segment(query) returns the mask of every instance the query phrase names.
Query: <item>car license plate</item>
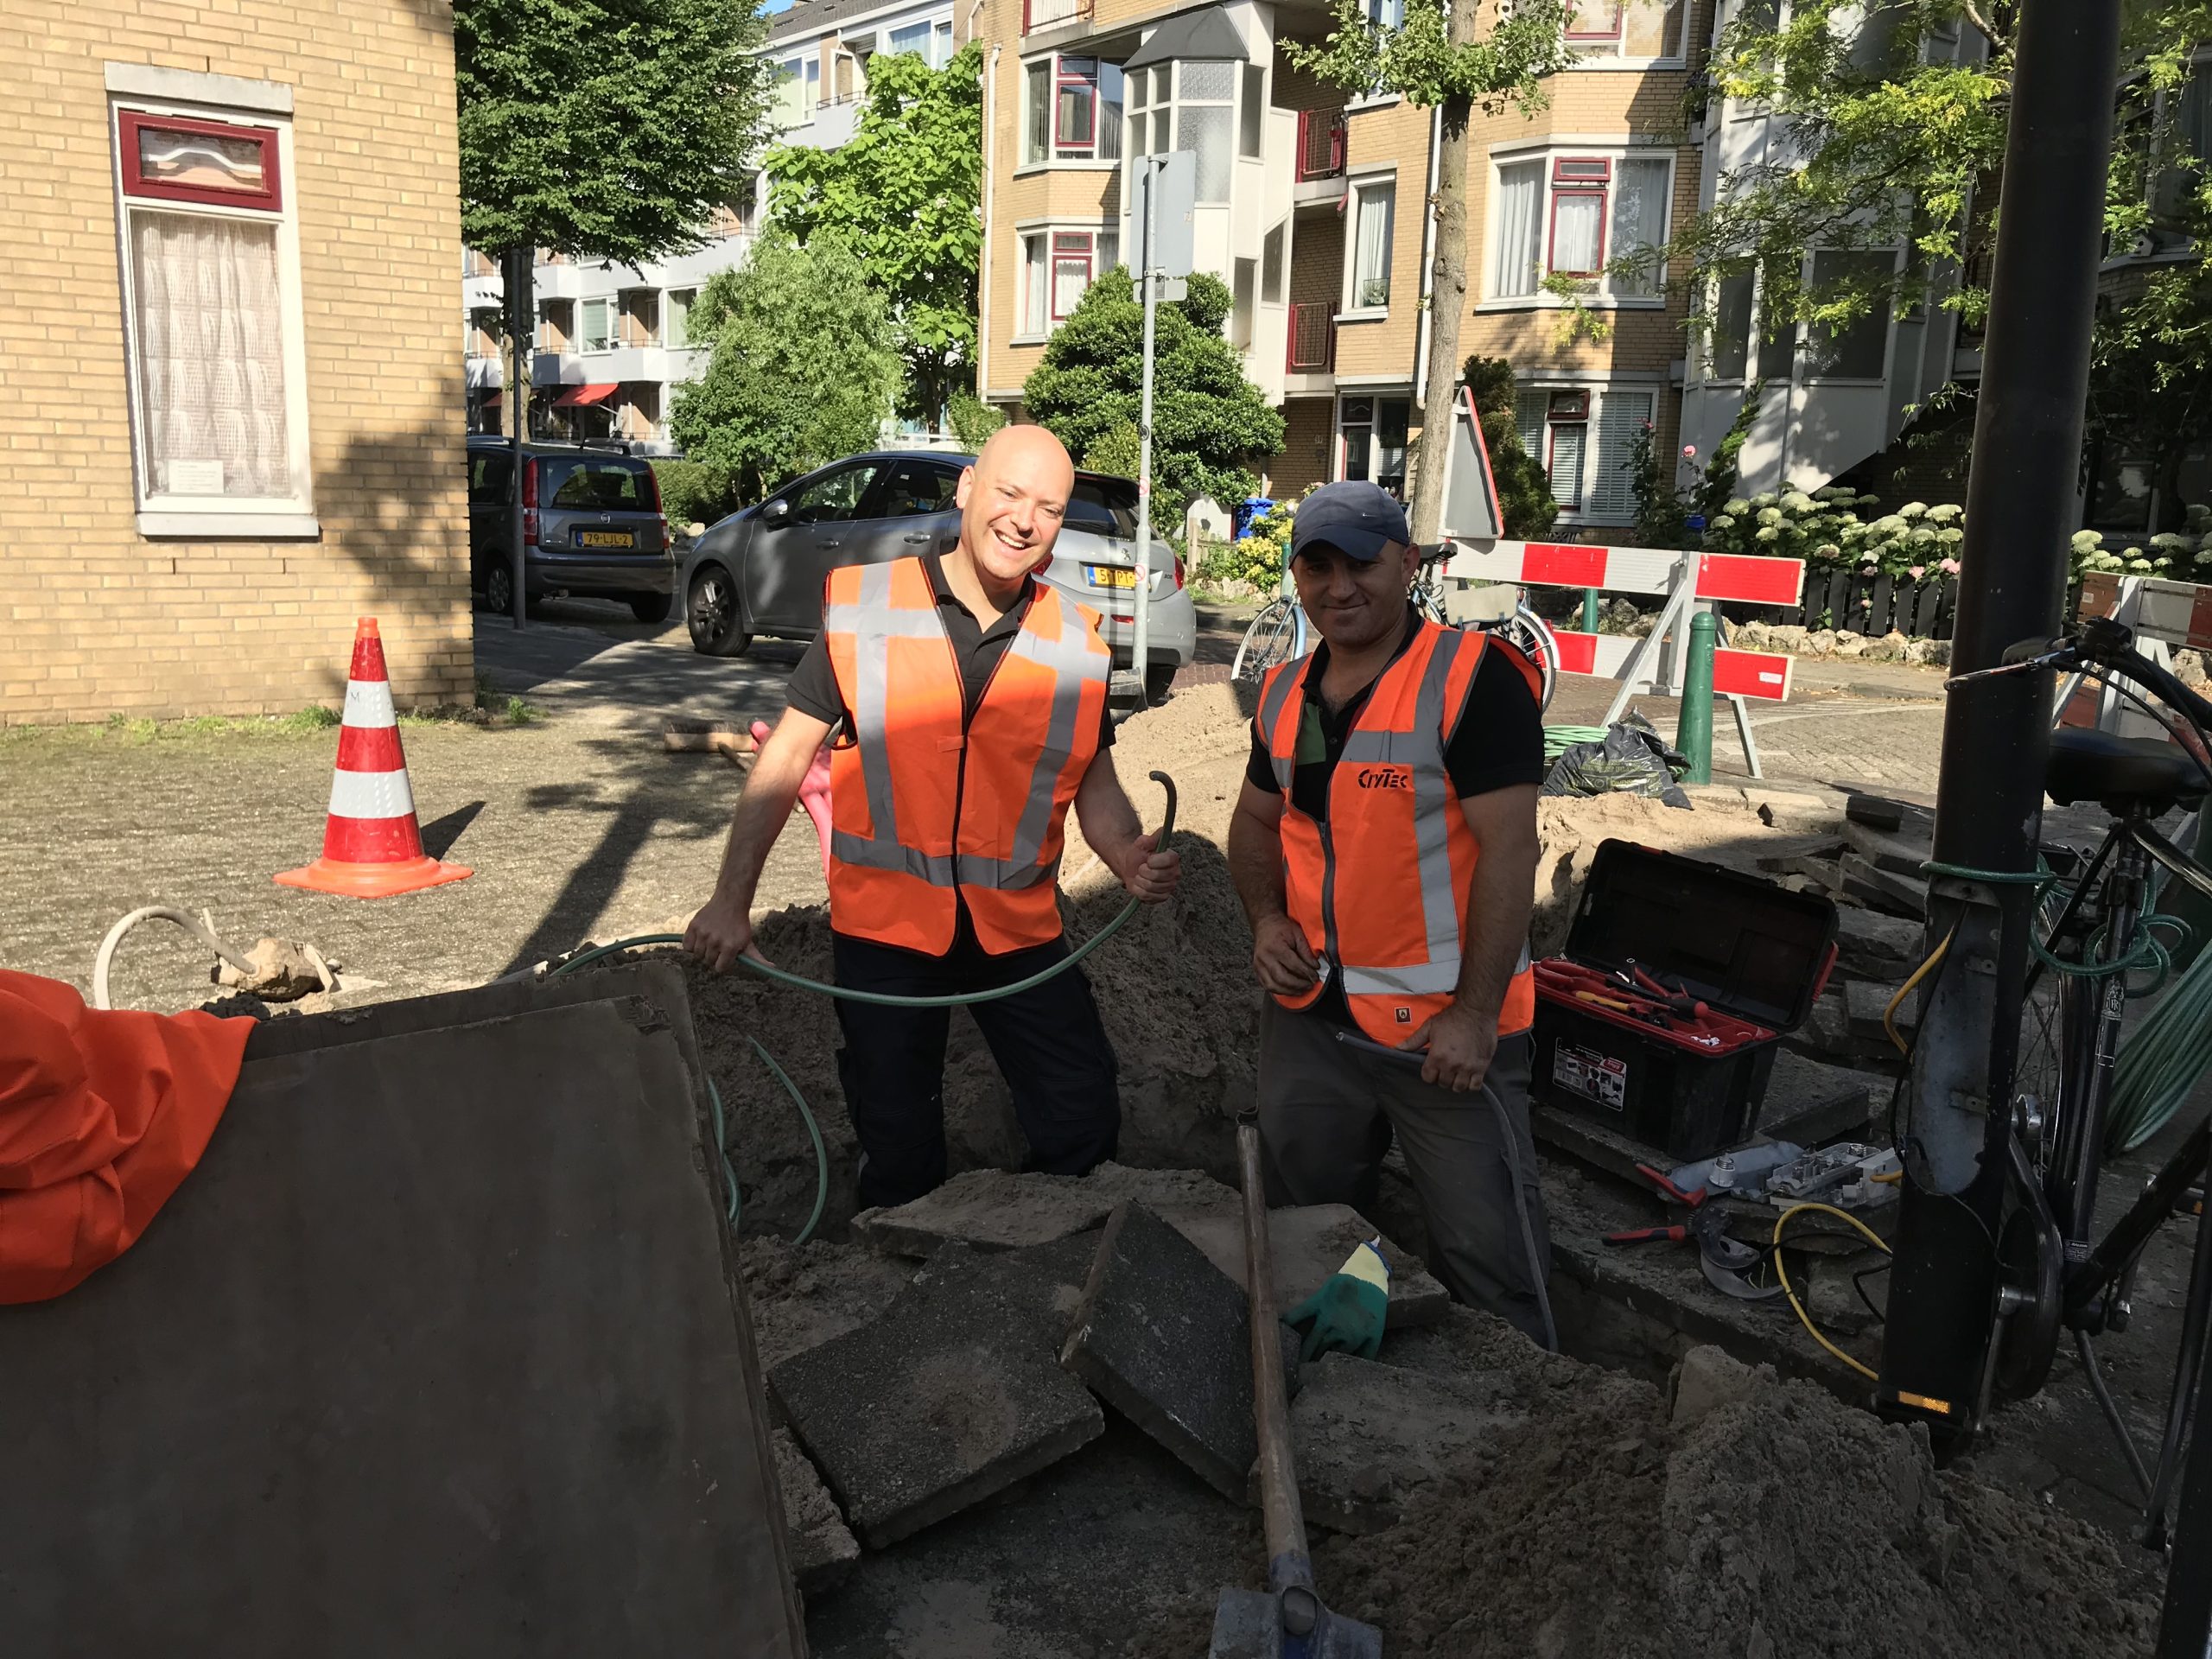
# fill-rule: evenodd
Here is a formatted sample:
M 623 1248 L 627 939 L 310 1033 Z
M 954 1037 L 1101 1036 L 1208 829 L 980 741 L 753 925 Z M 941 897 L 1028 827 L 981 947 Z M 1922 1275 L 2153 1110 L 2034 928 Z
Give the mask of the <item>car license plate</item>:
M 1091 587 L 1115 589 L 1134 589 L 1135 585 L 1134 569 L 1090 564 L 1084 566 L 1087 581 Z
M 594 548 L 633 548 L 637 543 L 633 531 L 582 531 L 577 534 L 580 545 Z

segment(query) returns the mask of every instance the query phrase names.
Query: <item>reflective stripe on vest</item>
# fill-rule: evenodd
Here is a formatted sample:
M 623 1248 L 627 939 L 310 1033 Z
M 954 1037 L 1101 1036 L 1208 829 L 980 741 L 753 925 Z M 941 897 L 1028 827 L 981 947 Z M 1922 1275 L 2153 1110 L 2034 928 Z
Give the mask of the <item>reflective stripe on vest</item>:
M 1060 932 L 1054 886 L 1065 808 L 1094 755 L 1109 659 L 1090 613 L 1040 585 L 963 734 L 957 715 L 963 696 L 961 672 L 920 559 L 835 570 L 825 585 L 824 632 L 852 723 L 851 741 L 834 751 L 830 884 L 833 926 L 842 932 L 937 954 L 950 947 L 957 915 L 956 889 L 967 889 L 979 940 L 993 953 L 1047 942 Z M 866 830 L 849 794 L 839 810 L 839 791 L 856 791 L 865 804 Z M 979 797 L 992 804 L 988 818 L 966 810 Z
M 1293 791 L 1308 661 L 1281 665 L 1262 688 L 1257 722 L 1285 802 L 1286 893 L 1293 913 L 1318 957 L 1332 964 L 1354 1017 L 1370 1036 L 1395 1043 L 1448 1004 L 1458 986 L 1463 951 L 1462 928 L 1478 848 L 1465 825 L 1445 762 L 1445 753 L 1488 641 L 1483 635 L 1426 625 L 1377 680 L 1331 773 L 1328 822 L 1312 820 L 1296 808 Z M 1499 1016 L 1503 1033 L 1524 1029 L 1533 1019 L 1533 982 L 1525 940 Z M 1419 943 L 1402 932 L 1392 942 L 1394 918 L 1412 914 L 1418 906 Z M 1413 856 L 1370 838 L 1378 834 L 1410 840 Z M 1307 1005 L 1319 995 L 1278 998 L 1292 1007 Z M 1356 848 L 1344 844 L 1345 836 L 1370 836 Z

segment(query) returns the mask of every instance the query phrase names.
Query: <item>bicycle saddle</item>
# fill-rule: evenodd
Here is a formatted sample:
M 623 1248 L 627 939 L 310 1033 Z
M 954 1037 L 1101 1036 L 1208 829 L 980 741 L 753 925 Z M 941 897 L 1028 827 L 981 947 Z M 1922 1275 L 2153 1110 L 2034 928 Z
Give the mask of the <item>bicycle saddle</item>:
M 2198 800 L 2205 794 L 2204 779 L 2189 756 L 2171 743 L 2158 740 L 2123 738 L 2093 729 L 2062 728 L 2054 732 L 2045 773 L 2046 793 L 2062 805 L 2093 800 L 2117 816 L 2139 806 L 2155 817 L 2179 804 Z

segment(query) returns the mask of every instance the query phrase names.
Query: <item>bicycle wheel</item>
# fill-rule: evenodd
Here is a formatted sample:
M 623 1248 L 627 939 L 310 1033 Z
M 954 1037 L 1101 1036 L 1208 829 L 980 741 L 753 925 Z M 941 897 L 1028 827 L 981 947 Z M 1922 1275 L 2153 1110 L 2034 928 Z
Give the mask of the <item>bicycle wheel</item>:
M 1264 607 L 1248 626 L 1232 665 L 1231 680 L 1258 683 L 1272 668 L 1304 653 L 1306 620 L 1294 601 L 1279 595 Z
M 1523 601 L 1511 616 L 1488 626 L 1484 629 L 1513 645 L 1536 666 L 1540 677 L 1540 714 L 1548 710 L 1556 689 L 1560 657 L 1558 643 L 1548 626 Z

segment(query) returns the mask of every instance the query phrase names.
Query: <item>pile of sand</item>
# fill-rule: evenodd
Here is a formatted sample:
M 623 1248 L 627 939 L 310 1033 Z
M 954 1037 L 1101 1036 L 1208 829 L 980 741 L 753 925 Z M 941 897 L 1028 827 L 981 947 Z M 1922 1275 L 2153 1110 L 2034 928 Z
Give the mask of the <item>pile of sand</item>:
M 1113 752 L 1119 772 L 1146 823 L 1158 824 L 1163 796 L 1147 774 L 1164 769 L 1179 785 L 1176 846 L 1185 861 L 1182 891 L 1168 906 L 1142 910 L 1084 963 L 1122 1063 L 1122 1161 L 1145 1167 L 1200 1167 L 1224 1179 L 1234 1177 L 1232 1116 L 1253 1090 L 1259 992 L 1249 974 L 1249 933 L 1229 877 L 1224 846 L 1249 753 L 1250 689 L 1214 684 L 1192 689 L 1121 726 Z M 853 1142 L 837 1074 L 838 1024 L 830 999 L 788 989 L 742 971 L 722 977 L 690 969 L 694 1012 L 709 1067 L 734 1114 L 733 1147 L 744 1185 L 747 1223 L 791 1233 L 813 1207 L 816 1164 L 799 1116 L 747 1040 L 756 1037 L 783 1065 L 815 1111 L 832 1152 L 831 1233 L 851 1214 Z M 1537 956 L 1557 953 L 1598 843 L 1614 836 L 1756 871 L 1758 858 L 1793 846 L 1743 804 L 1707 799 L 1688 811 L 1636 797 L 1544 800 L 1539 808 L 1543 845 L 1531 938 Z M 951 1169 L 1020 1166 L 1023 1149 L 1007 1090 L 970 1017 L 957 1010 L 951 1017 L 944 1090 Z M 1069 938 L 1080 943 L 1107 925 L 1127 901 L 1117 882 L 1083 842 L 1071 815 L 1063 881 Z M 804 906 L 757 917 L 758 944 L 772 962 L 812 978 L 830 977 L 830 939 L 825 911 Z

